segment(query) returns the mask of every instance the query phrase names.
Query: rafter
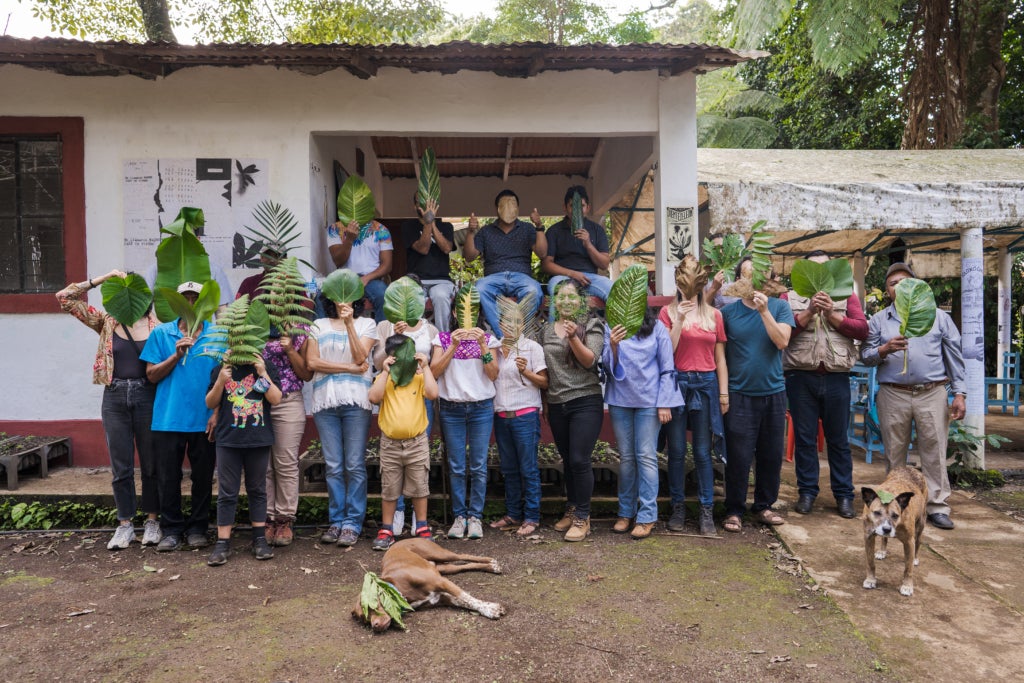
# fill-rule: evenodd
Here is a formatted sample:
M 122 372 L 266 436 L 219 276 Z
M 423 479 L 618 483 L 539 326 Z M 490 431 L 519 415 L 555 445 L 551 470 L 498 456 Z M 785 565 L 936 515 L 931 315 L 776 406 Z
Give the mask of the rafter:
M 506 145 L 506 151 L 503 169 L 503 182 L 507 182 L 509 175 L 512 152 L 512 147 L 514 138 L 508 137 Z

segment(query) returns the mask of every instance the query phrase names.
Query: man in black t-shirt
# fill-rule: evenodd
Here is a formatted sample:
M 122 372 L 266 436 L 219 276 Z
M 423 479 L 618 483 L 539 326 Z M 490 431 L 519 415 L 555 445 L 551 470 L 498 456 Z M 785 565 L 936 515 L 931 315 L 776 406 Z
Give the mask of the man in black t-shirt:
M 583 186 L 573 186 L 568 189 L 564 198 L 566 217 L 547 230 L 547 255 L 542 262 L 543 271 L 552 275 L 547 286 L 553 303 L 555 286 L 566 279 L 573 279 L 592 295 L 605 301 L 613 282 L 607 277 L 597 274 L 597 270 L 607 270 L 610 262 L 608 238 L 603 227 L 584 217 L 582 230 L 572 230 L 572 206 L 574 194 L 580 193 L 584 215 L 589 211 L 589 198 Z
M 418 276 L 433 305 L 434 323 L 438 330 L 444 332 L 449 331 L 451 303 L 455 293 L 455 286 L 451 279 L 449 255 L 454 246 L 454 226 L 450 223 L 444 222 L 436 214 L 438 206 L 432 199 L 427 201 L 427 206 L 425 210 L 419 206 L 414 195 L 413 204 L 419 218 L 405 221 L 401 227 L 401 234 L 407 250 L 407 271 Z

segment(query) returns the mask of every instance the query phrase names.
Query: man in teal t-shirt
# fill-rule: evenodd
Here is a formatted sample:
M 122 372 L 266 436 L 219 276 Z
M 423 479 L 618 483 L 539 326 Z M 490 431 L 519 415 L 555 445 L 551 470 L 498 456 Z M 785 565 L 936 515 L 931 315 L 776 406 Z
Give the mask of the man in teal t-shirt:
M 782 350 L 786 348 L 795 323 L 791 309 L 787 302 L 756 291 L 751 298 L 734 301 L 721 309 L 727 335 L 726 354 L 729 376 L 729 409 L 725 416 L 727 460 L 725 477 L 726 509 L 725 530 L 736 532 L 742 528 L 742 517 L 745 512 L 751 463 L 756 463 L 755 472 L 754 501 L 751 511 L 757 521 L 771 525 L 783 524 L 784 520 L 770 508 L 778 498 L 784 444 L 786 388 L 782 364 Z

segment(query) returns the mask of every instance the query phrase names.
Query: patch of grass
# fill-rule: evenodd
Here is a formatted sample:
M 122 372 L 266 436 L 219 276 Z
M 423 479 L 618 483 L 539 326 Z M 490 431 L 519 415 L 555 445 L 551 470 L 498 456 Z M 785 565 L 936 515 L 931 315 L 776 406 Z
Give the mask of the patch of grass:
M 15 586 L 15 585 L 34 588 L 40 588 L 45 587 L 53 583 L 56 579 L 49 577 L 44 577 L 29 575 L 22 571 L 0 579 L 0 587 Z

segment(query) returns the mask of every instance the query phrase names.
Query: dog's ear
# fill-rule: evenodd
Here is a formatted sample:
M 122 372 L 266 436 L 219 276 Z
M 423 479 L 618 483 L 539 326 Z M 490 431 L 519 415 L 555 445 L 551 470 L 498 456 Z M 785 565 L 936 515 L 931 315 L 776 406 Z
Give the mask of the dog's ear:
M 864 486 L 861 490 L 863 499 L 865 506 L 870 506 L 871 503 L 878 497 L 876 491 L 871 487 Z
M 906 509 L 908 505 L 910 500 L 914 494 L 913 492 L 905 492 L 900 494 L 896 497 L 896 501 L 899 503 L 901 510 Z

